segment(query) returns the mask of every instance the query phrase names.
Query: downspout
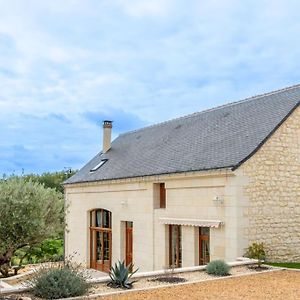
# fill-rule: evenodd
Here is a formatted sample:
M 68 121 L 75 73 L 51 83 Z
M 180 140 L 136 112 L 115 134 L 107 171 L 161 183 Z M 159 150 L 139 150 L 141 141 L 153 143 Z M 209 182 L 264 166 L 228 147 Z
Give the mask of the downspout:
M 152 267 L 153 272 L 155 269 L 155 222 L 154 224 L 155 220 L 155 216 L 154 201 L 154 186 L 152 183 L 152 220 L 153 236 L 153 253 L 152 258 L 153 256 L 152 263 L 153 266 Z

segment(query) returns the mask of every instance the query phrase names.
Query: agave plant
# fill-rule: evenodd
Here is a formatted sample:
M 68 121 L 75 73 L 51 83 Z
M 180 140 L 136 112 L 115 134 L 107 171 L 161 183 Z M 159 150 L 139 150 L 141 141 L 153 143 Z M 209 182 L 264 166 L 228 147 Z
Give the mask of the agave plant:
M 134 282 L 135 281 L 130 281 L 130 278 L 139 270 L 132 271 L 133 269 L 133 265 L 132 263 L 126 266 L 125 262 L 123 261 L 117 261 L 119 262 L 115 264 L 114 268 L 112 265 L 109 275 L 111 279 L 111 281 L 107 285 L 116 288 L 122 288 L 131 289 Z

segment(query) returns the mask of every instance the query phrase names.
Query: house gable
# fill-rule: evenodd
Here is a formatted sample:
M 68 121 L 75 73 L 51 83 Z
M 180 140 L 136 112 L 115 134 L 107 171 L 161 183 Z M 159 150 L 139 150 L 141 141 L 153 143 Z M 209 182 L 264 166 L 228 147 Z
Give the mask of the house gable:
M 300 190 L 300 107 L 297 107 L 293 112 L 272 135 L 258 151 L 237 170 L 238 175 L 248 178 L 249 183 L 244 186 L 244 193 L 248 201 L 249 207 L 244 209 L 244 217 L 248 219 L 248 224 L 245 235 L 251 242 L 264 242 L 268 249 L 269 259 L 276 261 L 299 261 L 300 259 Z

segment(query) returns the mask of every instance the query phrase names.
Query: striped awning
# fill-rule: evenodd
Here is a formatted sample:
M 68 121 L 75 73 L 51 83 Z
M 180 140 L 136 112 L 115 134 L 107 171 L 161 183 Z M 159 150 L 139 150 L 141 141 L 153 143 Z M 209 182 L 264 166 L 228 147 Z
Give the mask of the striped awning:
M 178 225 L 193 226 L 206 227 L 217 228 L 221 226 L 219 225 L 223 225 L 223 222 L 219 220 L 212 220 L 194 219 L 190 219 L 172 218 L 161 218 L 159 219 L 162 224 L 173 225 Z

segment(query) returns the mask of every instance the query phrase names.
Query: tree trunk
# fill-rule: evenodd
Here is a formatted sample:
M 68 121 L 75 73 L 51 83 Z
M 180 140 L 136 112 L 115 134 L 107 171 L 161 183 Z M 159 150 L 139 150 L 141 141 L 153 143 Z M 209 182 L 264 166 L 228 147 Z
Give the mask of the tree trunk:
M 8 277 L 9 275 L 9 269 L 10 269 L 8 265 L 6 263 L 5 265 L 1 265 L 0 268 L 0 272 L 3 276 L 4 277 Z
M 11 259 L 13 255 L 14 251 L 13 249 L 8 249 L 5 253 L 0 255 L 0 273 L 5 277 L 7 277 L 9 272 L 10 267 L 9 267 Z

